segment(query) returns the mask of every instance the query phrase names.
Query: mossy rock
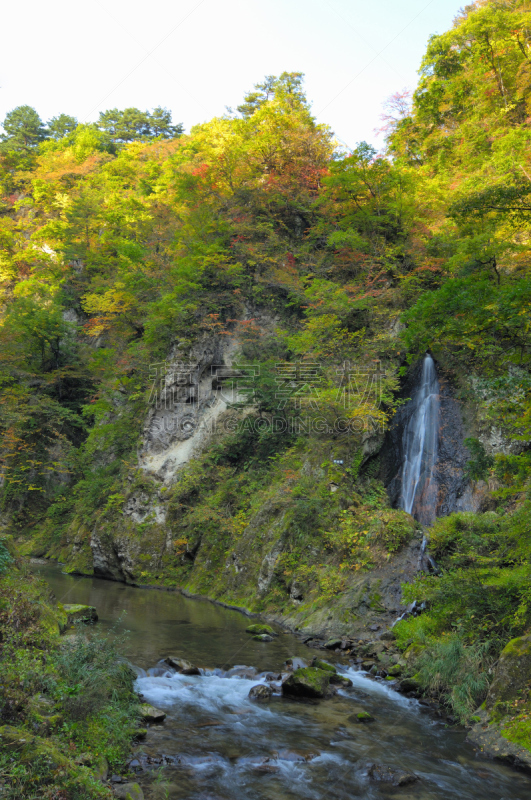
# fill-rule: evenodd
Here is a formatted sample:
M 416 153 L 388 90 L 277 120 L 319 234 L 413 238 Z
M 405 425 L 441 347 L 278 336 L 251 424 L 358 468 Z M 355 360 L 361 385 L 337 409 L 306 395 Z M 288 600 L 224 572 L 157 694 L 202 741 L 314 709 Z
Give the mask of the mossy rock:
M 337 671 L 335 667 L 326 662 L 315 657 L 312 662 L 311 666 L 323 670 L 328 671 L 335 674 Z
M 265 633 L 261 634 L 255 635 L 251 638 L 256 641 L 267 642 L 272 642 L 274 637 L 269 634 Z
M 387 669 L 388 675 L 393 678 L 396 677 L 400 676 L 402 674 L 403 668 L 401 664 L 398 663 L 391 666 Z
M 121 800 L 144 800 L 144 794 L 142 789 L 138 783 L 131 782 L 114 787 L 114 795 Z
M 272 627 L 266 624 L 252 624 L 246 628 L 246 632 L 250 634 L 257 635 L 261 635 L 265 634 L 271 636 L 277 636 Z
M 365 711 L 362 711 L 355 714 L 355 720 L 359 723 L 369 723 L 375 721 L 375 719 L 370 713 Z
M 286 696 L 298 697 L 321 698 L 325 697 L 330 681 L 330 671 L 319 669 L 315 667 L 307 667 L 295 670 L 282 684 L 282 693 Z
M 65 628 L 70 626 L 79 621 L 89 624 L 97 621 L 98 619 L 96 608 L 88 605 L 78 604 L 59 604 L 58 607 L 66 616 Z
M 501 653 L 486 700 L 486 708 L 491 711 L 497 705 L 515 700 L 522 691 L 526 689 L 531 681 L 531 634 L 510 640 Z

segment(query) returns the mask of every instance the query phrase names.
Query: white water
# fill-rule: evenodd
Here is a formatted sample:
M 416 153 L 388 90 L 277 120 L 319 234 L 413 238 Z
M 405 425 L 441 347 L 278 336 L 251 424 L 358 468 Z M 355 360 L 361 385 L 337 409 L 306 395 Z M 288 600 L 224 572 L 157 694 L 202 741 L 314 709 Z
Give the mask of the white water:
M 403 433 L 403 446 L 404 458 L 399 506 L 412 515 L 423 524 L 431 524 L 436 516 L 437 489 L 435 471 L 437 459 L 439 428 L 439 384 L 434 362 L 428 353 L 423 361 L 420 385 L 411 399 L 412 410 Z

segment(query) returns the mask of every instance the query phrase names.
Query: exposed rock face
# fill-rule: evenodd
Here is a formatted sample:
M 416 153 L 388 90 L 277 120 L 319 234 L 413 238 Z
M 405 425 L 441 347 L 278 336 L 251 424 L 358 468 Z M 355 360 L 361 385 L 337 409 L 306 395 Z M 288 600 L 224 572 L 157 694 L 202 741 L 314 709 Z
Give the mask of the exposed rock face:
M 238 349 L 238 344 L 233 337 L 207 336 L 189 348 L 176 346 L 166 361 L 152 367 L 153 382 L 151 404 L 144 427 L 144 441 L 139 455 L 140 465 L 144 470 L 167 483 L 172 483 L 176 473 L 209 439 L 216 421 L 227 408 L 227 403 L 236 400 L 234 385 L 240 372 L 231 368 L 231 363 Z
M 465 474 L 465 468 L 471 454 L 463 443 L 467 435 L 463 422 L 461 406 L 454 396 L 451 386 L 445 375 L 439 372 L 440 397 L 438 455 L 435 470 L 435 480 L 437 487 L 435 503 L 435 516 L 444 516 L 456 511 L 478 511 L 481 504 L 482 494 L 474 490 Z M 398 505 L 401 490 L 402 468 L 404 457 L 403 431 L 414 409 L 410 401 L 399 408 L 387 433 L 382 451 L 382 478 L 387 487 L 392 506 Z M 419 361 L 410 371 L 399 394 L 402 399 L 410 398 L 414 393 L 420 379 L 423 361 Z

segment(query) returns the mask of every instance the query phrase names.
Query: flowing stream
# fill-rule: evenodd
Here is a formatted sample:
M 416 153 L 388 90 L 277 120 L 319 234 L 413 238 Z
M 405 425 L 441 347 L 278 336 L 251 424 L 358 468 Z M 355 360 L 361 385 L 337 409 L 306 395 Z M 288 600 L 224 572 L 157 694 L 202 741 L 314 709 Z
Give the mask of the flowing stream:
M 402 469 L 401 491 L 399 506 L 412 515 L 423 524 L 430 524 L 434 521 L 436 513 L 437 488 L 435 476 L 439 430 L 439 385 L 434 360 L 427 353 L 423 361 L 420 383 L 411 400 L 411 412 L 403 433 L 403 445 L 404 461 Z
M 98 608 L 100 630 L 130 631 L 122 651 L 138 672 L 137 688 L 147 700 L 168 713 L 164 724 L 151 726 L 146 740 L 134 749 L 134 763 L 147 798 L 175 800 L 339 800 L 356 797 L 374 800 L 522 800 L 531 796 L 531 779 L 504 766 L 478 758 L 460 729 L 447 727 L 416 701 L 396 693 L 387 681 L 375 680 L 357 670 L 345 659 L 330 658 L 354 683 L 331 699 L 315 702 L 293 701 L 274 696 L 270 703 L 261 705 L 248 700 L 249 688 L 266 680 L 267 672 L 279 673 L 287 657 L 309 661 L 317 651 L 308 649 L 294 636 L 283 633 L 271 643 L 256 642 L 244 631 L 250 621 L 241 613 L 174 593 L 136 588 L 100 579 L 63 575 L 57 565 L 39 564 L 34 568 L 48 581 L 58 601 L 92 604 Z M 417 783 L 398 788 L 372 781 L 367 772 L 371 763 L 383 764 L 417 774 L 421 778 Z M 183 676 L 165 668 L 160 661 L 168 655 L 180 655 L 203 669 L 200 676 Z M 373 723 L 359 724 L 355 715 L 362 709 L 375 717 Z M 154 772 L 164 767 L 162 784 L 153 784 Z

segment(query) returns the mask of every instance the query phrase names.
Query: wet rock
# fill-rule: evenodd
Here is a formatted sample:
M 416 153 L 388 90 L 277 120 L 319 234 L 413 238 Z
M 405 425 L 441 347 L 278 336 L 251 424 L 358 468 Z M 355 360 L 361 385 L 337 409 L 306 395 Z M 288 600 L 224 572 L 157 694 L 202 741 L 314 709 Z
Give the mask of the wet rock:
M 259 634 L 252 637 L 254 641 L 268 642 L 272 642 L 274 637 L 268 634 L 264 633 L 265 634 Z
M 351 687 L 353 685 L 352 680 L 341 674 L 336 672 L 330 676 L 330 684 L 345 688 Z
M 121 800 L 144 800 L 144 795 L 139 783 L 127 783 L 113 787 L 115 796 Z
M 158 723 L 163 721 L 166 717 L 166 713 L 160 710 L 149 704 L 145 703 L 140 706 L 140 710 L 142 717 L 143 721 L 149 723 Z
M 373 667 L 375 666 L 375 661 L 371 659 L 372 660 L 363 660 L 361 665 L 363 670 L 368 671 Z
M 320 669 L 333 673 L 337 672 L 336 668 L 327 662 L 317 658 L 318 657 L 314 657 L 311 662 L 311 666 Z
M 286 696 L 299 697 L 322 698 L 325 696 L 329 686 L 330 678 L 330 672 L 312 667 L 300 668 L 289 675 L 282 685 L 282 693 Z
M 381 642 L 382 641 L 394 641 L 396 638 L 396 634 L 391 630 L 387 630 L 382 633 L 380 637 Z
M 371 764 L 368 768 L 368 776 L 372 781 L 386 783 L 396 787 L 409 785 L 418 781 L 419 777 L 413 773 L 407 772 L 398 768 L 377 764 Z
M 272 695 L 272 688 L 268 685 L 259 684 L 251 688 L 248 695 L 250 699 L 260 702 L 265 702 L 269 701 Z
M 324 648 L 333 650 L 341 647 L 343 641 L 342 639 L 334 638 L 336 639 L 331 639 L 325 642 L 324 644 Z
M 264 677 L 266 681 L 271 682 L 275 682 L 282 679 L 282 674 L 266 673 Z
M 195 666 L 186 660 L 176 656 L 170 656 L 164 659 L 164 663 L 176 670 L 180 673 L 186 675 L 200 675 L 200 670 Z
M 260 635 L 279 636 L 275 632 L 272 627 L 266 624 L 252 624 L 246 628 L 246 632 L 250 634 L 256 635 Z

